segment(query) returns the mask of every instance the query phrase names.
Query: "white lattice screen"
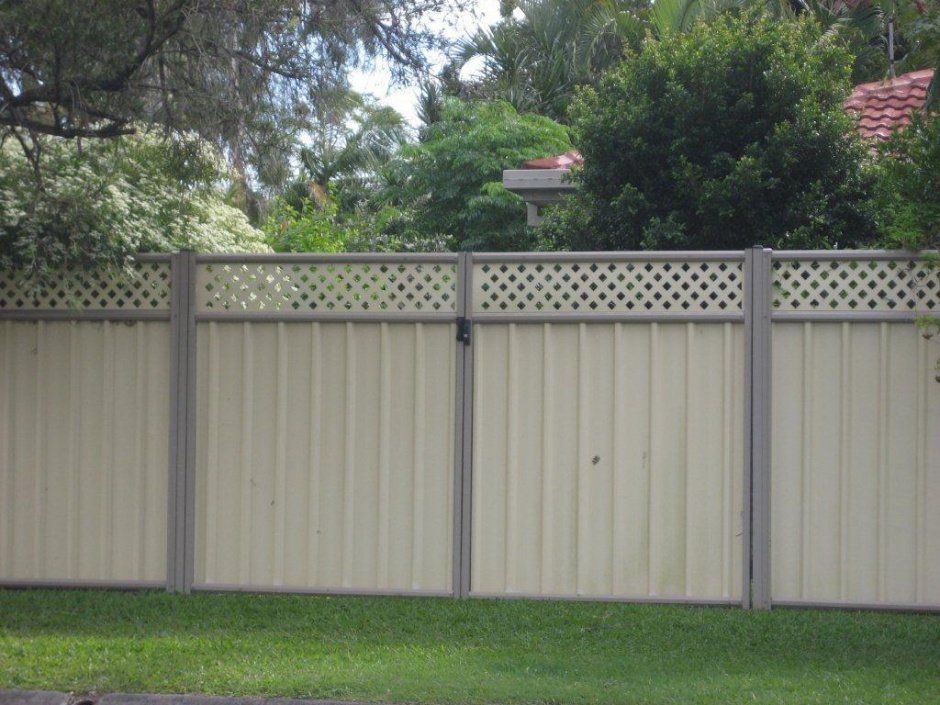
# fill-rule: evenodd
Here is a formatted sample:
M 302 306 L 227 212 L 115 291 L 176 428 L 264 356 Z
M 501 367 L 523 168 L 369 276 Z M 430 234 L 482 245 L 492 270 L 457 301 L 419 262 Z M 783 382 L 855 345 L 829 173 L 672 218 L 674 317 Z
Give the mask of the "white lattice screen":
M 93 272 L 75 271 L 59 278 L 54 284 L 40 283 L 18 274 L 0 274 L 0 310 L 65 310 L 69 309 L 158 311 L 170 309 L 171 285 L 171 264 L 166 261 L 146 261 L 133 263 L 127 270 Z
M 450 312 L 456 311 L 456 263 L 371 262 L 363 263 L 341 263 L 280 264 L 260 263 L 232 264 L 203 264 L 198 267 L 197 282 L 197 311 L 346 312 Z
M 773 267 L 774 308 L 781 311 L 807 311 L 818 310 L 851 311 L 892 311 L 937 310 L 940 306 L 940 273 L 922 260 L 898 259 L 836 260 L 775 260 Z
M 474 264 L 473 309 L 477 313 L 732 312 L 741 311 L 743 298 L 743 263 L 739 261 L 632 262 L 599 260 L 582 262 L 488 261 Z M 291 264 L 287 263 L 203 264 L 198 266 L 197 311 L 456 312 L 456 262 L 388 262 Z M 934 311 L 940 309 L 940 275 L 924 261 L 910 258 L 845 260 L 775 259 L 773 266 L 773 306 L 778 311 Z M 171 267 L 169 261 L 142 261 L 121 272 L 75 272 L 43 287 L 20 275 L 0 274 L 0 310 L 60 310 L 75 309 L 161 311 L 170 309 Z
M 743 298 L 743 261 L 671 261 L 659 262 L 606 261 L 600 259 L 586 262 L 479 262 L 474 269 L 473 307 L 475 312 L 614 313 L 632 312 L 723 313 L 741 311 Z

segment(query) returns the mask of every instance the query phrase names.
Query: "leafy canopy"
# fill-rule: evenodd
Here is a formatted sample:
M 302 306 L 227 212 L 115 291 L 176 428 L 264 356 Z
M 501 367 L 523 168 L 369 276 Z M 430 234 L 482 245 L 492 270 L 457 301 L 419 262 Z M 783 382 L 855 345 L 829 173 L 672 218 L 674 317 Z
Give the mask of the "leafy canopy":
M 911 125 L 895 134 L 883 147 L 878 192 L 885 246 L 912 249 L 940 249 L 940 117 L 934 116 L 915 115 Z
M 645 32 L 646 1 L 642 0 L 519 0 L 513 13 L 508 13 L 490 28 L 482 28 L 460 45 L 456 64 L 463 66 L 474 60 L 482 61 L 482 69 L 472 82 L 463 87 L 472 95 L 505 100 L 521 111 L 532 111 L 563 121 L 576 87 L 592 83 L 600 72 L 618 63 L 626 53 L 639 48 Z
M 574 107 L 575 141 L 586 159 L 580 176 L 582 195 L 575 214 L 557 215 L 543 227 L 544 236 L 557 246 L 592 249 L 735 249 L 755 244 L 784 248 L 848 247 L 865 243 L 875 236 L 865 152 L 840 104 L 849 89 L 850 55 L 834 44 L 819 41 L 819 28 L 808 20 L 777 22 L 764 18 L 722 16 L 709 24 L 697 23 L 687 34 L 667 35 L 602 79 L 597 89 L 586 89 Z
M 424 129 L 419 143 L 405 146 L 386 171 L 385 197 L 392 203 L 410 211 L 414 230 L 423 237 L 447 236 L 452 247 L 466 249 L 519 250 L 531 246 L 532 239 L 525 226 L 525 206 L 521 198 L 502 186 L 502 170 L 519 167 L 522 161 L 565 151 L 571 148 L 567 128 L 543 116 L 519 113 L 506 102 L 468 102 L 448 98 L 443 105 L 440 119 Z
M 0 3 L 0 132 L 15 133 L 38 169 L 39 134 L 66 137 L 111 137 L 131 132 L 141 125 L 158 125 L 182 131 L 193 131 L 223 149 L 237 171 L 274 183 L 286 176 L 284 152 L 309 125 L 316 107 L 346 86 L 347 70 L 375 58 L 386 59 L 396 77 L 425 67 L 424 51 L 441 43 L 426 21 L 430 17 L 459 6 L 463 0 L 97 0 L 88 3 L 65 0 L 29 0 Z
M 227 203 L 222 189 L 227 172 L 217 152 L 195 139 L 177 136 L 162 140 L 152 136 L 132 135 L 113 140 L 90 141 L 79 150 L 77 142 L 54 138 L 43 141 L 44 188 L 37 192 L 30 177 L 31 167 L 19 147 L 7 140 L 0 152 L 0 269 L 20 268 L 43 277 L 61 266 L 120 265 L 128 252 L 191 249 L 206 251 L 261 251 L 266 249 L 262 233 L 254 228 L 242 212 Z

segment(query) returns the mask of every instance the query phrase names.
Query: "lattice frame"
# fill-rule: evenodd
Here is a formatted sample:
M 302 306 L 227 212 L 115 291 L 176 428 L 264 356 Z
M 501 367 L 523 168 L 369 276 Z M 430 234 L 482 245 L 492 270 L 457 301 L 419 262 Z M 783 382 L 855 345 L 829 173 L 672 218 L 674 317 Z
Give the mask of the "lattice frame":
M 169 261 L 134 262 L 124 271 L 77 271 L 49 280 L 55 283 L 40 282 L 18 273 L 0 273 L 0 310 L 9 311 L 52 310 L 89 310 L 168 311 L 171 305 L 172 267 Z
M 680 313 L 736 313 L 742 311 L 744 290 L 743 261 L 612 261 L 600 259 L 593 261 L 560 261 L 484 262 L 474 265 L 473 308 L 475 313 Z
M 924 260 L 898 259 L 838 260 L 775 260 L 773 264 L 773 308 L 779 311 L 865 311 L 871 312 L 931 310 L 940 310 L 940 272 L 931 269 Z
M 349 312 L 452 313 L 456 311 L 457 262 L 389 262 L 266 263 L 218 264 L 207 263 L 198 266 L 196 290 L 197 312 Z

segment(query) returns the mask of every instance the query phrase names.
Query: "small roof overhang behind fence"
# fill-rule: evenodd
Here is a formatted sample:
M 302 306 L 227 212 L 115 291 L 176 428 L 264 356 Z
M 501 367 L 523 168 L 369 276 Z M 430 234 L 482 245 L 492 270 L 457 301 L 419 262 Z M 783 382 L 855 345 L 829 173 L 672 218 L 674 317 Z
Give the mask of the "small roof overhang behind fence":
M 521 196 L 526 202 L 528 207 L 527 218 L 528 225 L 532 226 L 537 225 L 541 218 L 539 211 L 541 207 L 559 201 L 565 195 L 574 191 L 575 187 L 569 177 L 569 168 L 556 168 L 554 169 L 519 169 L 503 171 L 503 185 L 509 190 Z

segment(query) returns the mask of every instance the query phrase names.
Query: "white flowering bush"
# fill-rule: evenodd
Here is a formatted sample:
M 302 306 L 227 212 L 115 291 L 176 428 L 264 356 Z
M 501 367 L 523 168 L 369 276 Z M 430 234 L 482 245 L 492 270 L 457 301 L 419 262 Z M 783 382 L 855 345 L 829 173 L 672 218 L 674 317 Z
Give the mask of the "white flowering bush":
M 143 134 L 111 140 L 85 141 L 50 139 L 43 142 L 39 178 L 14 139 L 7 139 L 0 149 L 0 267 L 20 269 L 38 275 L 65 267 L 121 265 L 131 253 L 185 249 L 219 252 L 255 252 L 267 250 L 263 233 L 252 226 L 245 214 L 225 201 L 226 173 L 221 157 L 210 147 L 190 136 L 161 137 Z

